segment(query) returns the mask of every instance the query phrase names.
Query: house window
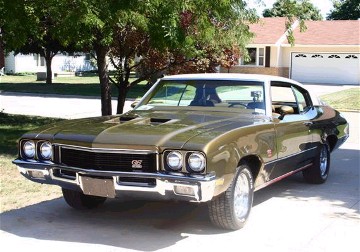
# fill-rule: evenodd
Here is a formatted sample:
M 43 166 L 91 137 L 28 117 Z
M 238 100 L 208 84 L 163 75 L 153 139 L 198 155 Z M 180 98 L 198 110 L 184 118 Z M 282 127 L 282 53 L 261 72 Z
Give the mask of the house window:
M 248 52 L 248 58 L 244 58 L 244 56 L 241 60 L 241 65 L 258 66 L 264 66 L 265 64 L 265 49 L 263 48 L 247 48 Z
M 265 58 L 264 50 L 265 52 L 264 48 L 258 48 L 258 55 L 259 53 L 258 58 L 258 65 L 260 66 L 264 66 L 264 56 Z
M 45 66 L 45 58 L 43 57 L 39 54 L 34 54 L 34 58 L 36 61 L 37 66 Z
M 45 66 L 45 58 L 44 57 L 40 57 L 40 66 Z

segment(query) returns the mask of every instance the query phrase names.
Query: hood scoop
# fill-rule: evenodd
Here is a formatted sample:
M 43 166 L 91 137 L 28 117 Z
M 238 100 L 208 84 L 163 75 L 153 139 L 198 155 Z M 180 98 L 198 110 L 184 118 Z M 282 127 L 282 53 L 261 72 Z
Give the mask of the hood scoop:
M 111 120 L 105 121 L 105 123 L 116 124 L 123 124 L 131 121 L 133 123 L 139 125 L 157 125 L 173 123 L 179 121 L 178 119 L 158 118 L 145 118 L 137 116 L 122 116 L 120 117 L 112 118 Z
M 135 119 L 139 119 L 139 117 L 134 117 L 122 116 L 120 117 L 115 117 L 111 119 L 104 122 L 105 123 L 119 124 L 120 122 L 120 124 L 131 121 Z
M 168 124 L 173 123 L 179 120 L 174 119 L 158 118 L 144 118 L 144 119 L 136 123 L 136 124 L 145 125 L 155 125 Z
M 139 117 L 131 117 L 121 116 L 119 119 L 120 123 L 122 123 L 130 121 L 135 119 Z

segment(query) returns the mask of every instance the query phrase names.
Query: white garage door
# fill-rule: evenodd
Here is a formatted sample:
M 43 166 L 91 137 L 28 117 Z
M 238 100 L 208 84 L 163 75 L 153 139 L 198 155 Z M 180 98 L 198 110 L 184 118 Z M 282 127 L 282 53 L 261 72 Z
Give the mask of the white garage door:
M 312 83 L 341 84 L 360 84 L 360 53 L 292 53 L 291 58 L 291 78 L 299 82 Z

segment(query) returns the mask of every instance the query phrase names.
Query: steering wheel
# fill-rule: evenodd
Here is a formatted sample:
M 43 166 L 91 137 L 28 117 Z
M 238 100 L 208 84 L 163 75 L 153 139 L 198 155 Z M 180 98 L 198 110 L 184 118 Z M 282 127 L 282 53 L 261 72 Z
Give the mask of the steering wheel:
M 227 107 L 230 107 L 228 108 L 233 107 L 237 105 L 240 105 L 246 108 L 247 108 L 247 104 L 240 102 L 231 102 L 233 103 L 229 103 L 231 104 Z

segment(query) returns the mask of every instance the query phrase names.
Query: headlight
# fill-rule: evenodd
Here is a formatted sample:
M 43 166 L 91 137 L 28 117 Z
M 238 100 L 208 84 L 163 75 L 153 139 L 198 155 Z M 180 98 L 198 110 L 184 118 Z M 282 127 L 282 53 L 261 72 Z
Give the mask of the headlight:
M 180 170 L 182 166 L 182 155 L 181 153 L 176 151 L 172 151 L 167 155 L 166 160 L 168 167 L 172 170 Z
M 32 141 L 26 141 L 23 145 L 23 153 L 27 159 L 28 158 L 31 159 L 35 157 L 35 143 Z
M 200 172 L 205 168 L 206 162 L 204 155 L 200 153 L 195 152 L 191 154 L 190 154 L 188 158 L 188 163 L 189 167 L 192 171 L 199 172 Z
M 51 158 L 52 156 L 52 146 L 50 142 L 43 142 L 40 147 L 40 154 L 42 158 L 42 159 L 46 159 L 47 160 Z

